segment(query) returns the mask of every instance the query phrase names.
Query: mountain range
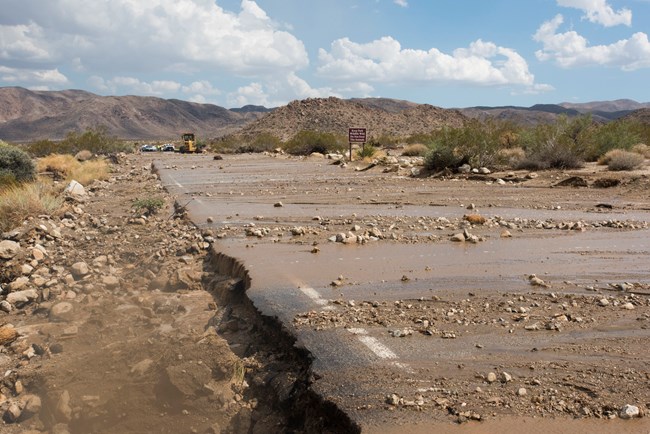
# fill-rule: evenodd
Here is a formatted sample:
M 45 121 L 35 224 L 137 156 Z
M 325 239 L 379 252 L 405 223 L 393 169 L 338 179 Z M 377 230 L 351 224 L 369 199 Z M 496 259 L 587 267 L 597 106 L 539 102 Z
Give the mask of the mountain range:
M 628 99 L 583 103 L 541 104 L 530 107 L 505 106 L 501 107 L 475 107 L 448 109 L 389 98 L 310 98 L 293 102 L 278 108 L 249 105 L 240 108 L 228 109 L 210 104 L 195 103 L 174 99 L 138 96 L 101 96 L 81 90 L 47 91 L 33 91 L 18 87 L 0 87 L 0 139 L 12 142 L 28 142 L 43 139 L 59 140 L 71 131 L 80 131 L 99 126 L 105 126 L 111 134 L 123 139 L 140 140 L 174 140 L 186 131 L 195 132 L 199 137 L 214 138 L 233 133 L 255 135 L 266 131 L 286 141 L 302 129 L 343 133 L 350 127 L 367 127 L 371 136 L 389 135 L 402 136 L 427 132 L 442 125 L 459 126 L 468 118 L 496 118 L 528 125 L 552 121 L 560 115 L 575 116 L 589 112 L 596 122 L 607 122 L 627 115 L 647 122 L 650 103 L 641 103 Z

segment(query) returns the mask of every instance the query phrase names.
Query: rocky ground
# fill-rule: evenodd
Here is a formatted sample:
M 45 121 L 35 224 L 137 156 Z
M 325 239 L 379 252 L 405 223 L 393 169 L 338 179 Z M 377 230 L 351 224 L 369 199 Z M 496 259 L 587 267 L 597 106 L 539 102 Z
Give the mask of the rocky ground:
M 355 428 L 329 403 L 324 403 L 310 391 L 310 356 L 292 347 L 293 341 L 269 318 L 260 318 L 243 294 L 243 281 L 214 273 L 211 245 L 221 239 L 239 238 L 251 243 L 300 243 L 317 255 L 323 244 L 480 243 L 492 237 L 548 238 L 570 231 L 635 231 L 649 227 L 647 221 L 634 215 L 646 209 L 650 182 L 647 173 L 611 174 L 592 166 L 578 173 L 486 173 L 479 168 L 460 174 L 439 174 L 420 186 L 421 160 L 390 157 L 378 164 L 344 163 L 333 169 L 374 173 L 372 180 L 359 179 L 359 185 L 338 185 L 316 179 L 312 183 L 259 187 L 242 184 L 235 193 L 243 195 L 264 194 L 270 210 L 308 196 L 311 203 L 326 203 L 333 196 L 343 203 L 377 206 L 377 214 L 358 216 L 346 212 L 338 217 L 314 216 L 306 219 L 257 217 L 250 222 L 226 224 L 210 222 L 201 230 L 186 219 L 184 203 L 175 203 L 163 189 L 146 156 L 120 156 L 110 180 L 88 186 L 83 194 L 69 197 L 60 214 L 33 218 L 3 236 L 0 245 L 0 373 L 0 408 L 3 432 L 11 433 L 264 432 L 345 432 Z M 293 327 L 321 331 L 337 328 L 379 330 L 389 339 L 417 349 L 422 340 L 439 339 L 440 349 L 423 372 L 395 371 L 388 384 L 378 382 L 376 393 L 348 398 L 358 411 L 378 415 L 377 420 L 396 419 L 405 414 L 449 421 L 485 420 L 507 416 L 605 418 L 643 418 L 650 405 L 646 330 L 650 320 L 650 286 L 637 281 L 595 282 L 545 281 L 546 276 L 529 276 L 525 284 L 529 291 L 509 292 L 486 291 L 444 292 L 412 300 L 352 300 L 344 297 L 329 299 L 327 309 L 297 314 Z M 501 217 L 490 212 L 491 207 L 589 212 L 592 218 Z M 145 215 L 133 206 L 135 199 L 162 198 L 165 205 L 154 215 Z M 409 205 L 422 206 L 422 216 L 395 216 L 383 211 Z M 463 211 L 446 217 L 431 217 L 425 209 L 431 206 Z M 614 208 L 631 216 L 622 220 L 601 219 L 599 213 Z M 332 287 L 342 289 L 355 283 L 333 276 Z M 198 198 L 227 193 L 207 189 L 191 193 Z M 621 330 L 618 338 L 598 337 L 601 331 Z M 212 161 L 221 171 L 228 171 L 227 162 Z M 532 188 L 512 193 L 519 184 Z
M 0 249 L 1 284 L 0 323 L 0 412 L 3 433 L 194 433 L 293 432 L 318 423 L 318 413 L 305 422 L 305 411 L 292 409 L 294 405 L 307 405 L 311 402 L 303 383 L 308 359 L 282 347 L 283 336 L 270 335 L 272 327 L 264 326 L 242 296 L 242 282 L 214 274 L 210 268 L 210 246 L 214 235 L 208 230 L 201 231 L 184 219 L 183 207 L 173 205 L 149 167 L 136 156 L 120 156 L 109 182 L 96 182 L 76 195 L 68 197 L 61 214 L 33 217 L 14 230 L 3 234 Z M 143 216 L 143 210 L 134 208 L 135 199 L 164 198 L 164 206 L 155 214 Z M 296 395 L 301 397 L 302 404 L 294 404 Z

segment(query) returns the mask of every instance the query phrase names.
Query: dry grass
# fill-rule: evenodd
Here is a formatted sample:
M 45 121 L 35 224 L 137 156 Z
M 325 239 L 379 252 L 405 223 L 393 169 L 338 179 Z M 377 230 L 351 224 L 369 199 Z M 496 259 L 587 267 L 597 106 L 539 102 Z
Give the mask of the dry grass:
M 106 180 L 110 175 L 109 167 L 105 160 L 101 159 L 92 160 L 81 162 L 74 157 L 70 155 L 51 154 L 38 160 L 36 169 L 40 172 L 49 172 L 54 173 L 55 179 L 68 181 L 75 180 L 85 186 L 94 180 Z
M 597 162 L 602 165 L 607 165 L 609 170 L 614 171 L 623 171 L 634 170 L 644 165 L 645 157 L 641 154 L 620 149 L 614 149 L 603 155 Z
M 21 224 L 29 216 L 34 216 L 42 214 L 50 214 L 60 209 L 64 200 L 53 192 L 52 188 L 41 183 L 35 182 L 10 187 L 0 193 L 0 231 L 7 231 Z
M 496 160 L 497 164 L 501 164 L 513 168 L 519 166 L 522 161 L 526 158 L 526 154 L 524 150 L 520 147 L 516 147 L 514 148 L 507 148 L 501 149 L 497 152 L 497 156 Z
M 413 145 L 406 146 L 402 152 L 402 156 L 411 157 L 424 157 L 430 149 L 426 145 L 422 144 L 411 144 Z
M 640 144 L 634 145 L 631 149 L 631 151 L 639 154 L 644 156 L 646 158 L 650 158 L 650 146 L 647 145 L 642 143 L 638 143 Z

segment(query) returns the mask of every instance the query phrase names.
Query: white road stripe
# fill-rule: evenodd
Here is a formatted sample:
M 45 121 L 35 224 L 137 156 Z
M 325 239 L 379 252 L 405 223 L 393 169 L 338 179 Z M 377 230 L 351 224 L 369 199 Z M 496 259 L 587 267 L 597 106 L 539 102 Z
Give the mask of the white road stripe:
M 327 300 L 323 299 L 319 293 L 314 289 L 310 287 L 300 287 L 300 290 L 313 301 L 317 304 L 323 306 L 327 305 L 328 304 Z
M 358 335 L 358 339 L 371 350 L 374 354 L 383 359 L 398 359 L 397 355 L 391 350 L 374 337 L 365 335 Z

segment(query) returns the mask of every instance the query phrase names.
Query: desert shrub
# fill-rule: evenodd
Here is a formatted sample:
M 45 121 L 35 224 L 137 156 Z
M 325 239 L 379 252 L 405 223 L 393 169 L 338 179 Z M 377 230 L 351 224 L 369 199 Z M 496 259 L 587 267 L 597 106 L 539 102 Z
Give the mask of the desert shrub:
M 83 162 L 92 159 L 93 155 L 90 151 L 86 150 L 81 150 L 74 156 L 77 161 Z
M 363 159 L 367 158 L 371 158 L 377 153 L 378 149 L 374 146 L 370 144 L 366 144 L 366 145 L 358 149 L 356 154 L 359 158 Z
M 611 171 L 623 171 L 634 170 L 642 166 L 645 161 L 645 157 L 637 153 L 620 149 L 614 149 L 605 154 L 602 159 Z
M 35 157 L 43 157 L 54 153 L 59 154 L 69 154 L 74 155 L 81 151 L 85 150 L 94 154 L 106 155 L 111 153 L 124 152 L 130 153 L 134 151 L 134 147 L 130 144 L 120 140 L 108 133 L 108 128 L 104 126 L 91 128 L 82 133 L 74 131 L 69 132 L 64 139 L 59 142 L 55 142 L 50 140 L 39 140 L 28 145 L 27 149 L 30 154 Z
M 208 146 L 211 151 L 219 153 L 235 153 L 239 147 L 243 145 L 244 141 L 241 137 L 233 135 L 229 135 L 214 140 L 210 142 Z
M 28 153 L 35 158 L 43 157 L 52 154 L 59 154 L 72 153 L 72 150 L 68 148 L 68 144 L 58 143 L 48 139 L 43 139 L 29 144 L 25 147 Z
M 137 199 L 132 203 L 134 207 L 137 211 L 141 211 L 148 215 L 153 215 L 157 213 L 164 205 L 164 199 L 160 198 L 153 198 Z
M 526 153 L 526 157 L 516 167 L 520 169 L 538 170 L 551 168 L 564 169 L 578 168 L 583 166 L 586 144 L 592 139 L 593 129 L 591 116 L 581 116 L 570 120 L 565 116 L 560 116 L 556 122 L 549 124 L 540 124 L 533 128 L 522 132 L 519 139 Z
M 516 147 L 512 148 L 506 148 L 500 149 L 497 153 L 496 157 L 495 162 L 498 165 L 506 166 L 512 168 L 518 167 L 521 163 L 526 157 L 525 151 L 520 147 Z
M 335 135 L 331 133 L 323 132 L 309 131 L 303 130 L 297 134 L 290 140 L 284 144 L 284 149 L 289 153 L 295 155 L 308 155 L 315 152 L 324 154 L 344 151 L 346 142 L 344 138 Z
M 32 160 L 26 152 L 14 146 L 2 146 L 0 149 L 0 178 L 3 179 L 8 185 L 14 182 L 21 183 L 33 180 L 35 176 L 35 166 Z
M 66 180 L 71 172 L 82 164 L 69 154 L 51 154 L 49 155 L 38 159 L 36 165 L 37 169 L 39 173 L 46 172 L 51 172 L 56 180 Z
M 243 153 L 249 152 L 254 153 L 259 153 L 273 150 L 281 146 L 281 142 L 279 138 L 276 137 L 269 133 L 262 133 L 247 140 L 236 148 L 236 152 Z
M 402 156 L 413 157 L 419 156 L 424 157 L 430 149 L 426 145 L 419 143 L 406 146 L 402 152 Z
M 43 184 L 36 182 L 33 182 L 20 185 L 14 185 L 4 190 L 0 194 L 0 231 L 7 231 L 21 224 L 27 217 L 53 213 L 60 209 L 63 203 L 63 199 L 59 196 L 49 187 Z
M 644 156 L 646 158 L 650 158 L 650 146 L 647 145 L 642 143 L 639 143 L 635 145 L 630 149 L 633 153 L 634 152 Z
M 97 159 L 95 160 L 85 161 L 71 171 L 66 179 L 68 181 L 75 180 L 83 185 L 87 185 L 96 180 L 107 180 L 110 176 L 110 168 L 105 159 Z
M 637 122 L 628 120 L 617 120 L 604 125 L 599 126 L 594 133 L 591 142 L 585 146 L 585 159 L 589 161 L 595 161 L 601 156 L 614 149 L 619 149 L 630 150 L 636 144 L 641 142 L 642 136 L 641 132 L 644 127 Z
M 449 168 L 456 168 L 467 162 L 468 158 L 463 155 L 458 153 L 452 148 L 447 146 L 439 145 L 427 153 L 425 157 L 424 166 L 427 170 L 437 171 Z
M 399 142 L 399 138 L 391 136 L 384 134 L 378 137 L 375 137 L 369 140 L 368 144 L 376 148 L 382 147 L 385 148 L 394 148 Z

